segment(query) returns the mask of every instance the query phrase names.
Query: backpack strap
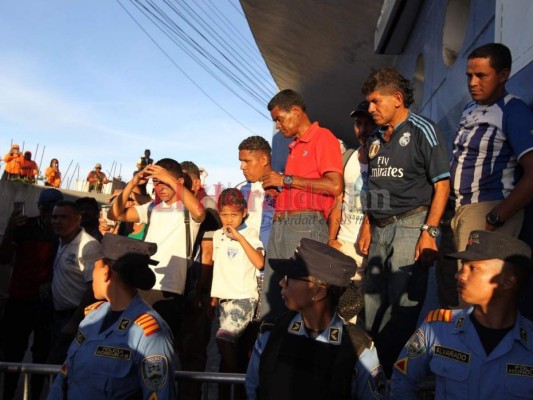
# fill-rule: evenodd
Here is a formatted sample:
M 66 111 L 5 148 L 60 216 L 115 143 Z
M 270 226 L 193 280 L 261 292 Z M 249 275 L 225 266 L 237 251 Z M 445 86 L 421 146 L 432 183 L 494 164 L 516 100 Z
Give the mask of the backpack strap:
M 192 263 L 192 250 L 190 232 L 190 213 L 188 209 L 184 207 L 184 220 L 186 231 L 186 256 L 188 268 Z
M 343 166 L 343 171 L 346 167 L 346 165 L 354 152 L 355 152 L 355 149 L 353 148 L 349 148 L 344 152 L 342 156 Z
M 188 268 L 192 263 L 192 255 L 191 236 L 190 231 L 191 233 L 190 222 L 190 213 L 188 209 L 184 207 L 184 220 L 186 231 L 186 256 Z M 148 208 L 147 213 L 148 213 L 147 220 L 142 239 L 140 240 L 144 241 L 146 237 L 149 227 L 152 212 L 155 206 L 155 202 L 151 202 Z
M 144 241 L 148 232 L 148 229 L 150 224 L 151 216 L 153 210 L 155 206 L 155 202 L 153 201 L 152 201 L 149 206 L 147 212 L 147 222 L 146 222 L 142 238 L 139 240 Z

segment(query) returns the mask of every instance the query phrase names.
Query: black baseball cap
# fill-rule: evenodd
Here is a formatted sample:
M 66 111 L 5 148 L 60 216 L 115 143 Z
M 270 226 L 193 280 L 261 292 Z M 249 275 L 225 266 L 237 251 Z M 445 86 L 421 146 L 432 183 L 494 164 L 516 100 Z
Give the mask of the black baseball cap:
M 350 113 L 350 117 L 354 118 L 355 117 L 359 114 L 363 113 L 364 114 L 368 116 L 372 116 L 371 115 L 368 111 L 369 106 L 369 102 L 365 100 L 365 101 L 360 102 L 355 110 L 354 110 Z
M 465 251 L 448 254 L 447 257 L 469 261 L 477 261 L 493 259 L 497 259 L 509 262 L 519 267 L 531 268 L 531 247 L 522 241 L 513 237 L 498 232 L 479 230 L 475 230 L 470 233 Z
M 302 238 L 291 259 L 268 259 L 269 263 L 273 270 L 280 274 L 295 278 L 311 276 L 325 283 L 342 287 L 347 287 L 355 273 L 355 261 L 350 257 L 328 245 L 311 239 Z
M 38 206 L 45 208 L 52 209 L 56 204 L 64 199 L 62 192 L 56 189 L 52 188 L 49 188 L 42 190 L 39 196 L 38 202 Z

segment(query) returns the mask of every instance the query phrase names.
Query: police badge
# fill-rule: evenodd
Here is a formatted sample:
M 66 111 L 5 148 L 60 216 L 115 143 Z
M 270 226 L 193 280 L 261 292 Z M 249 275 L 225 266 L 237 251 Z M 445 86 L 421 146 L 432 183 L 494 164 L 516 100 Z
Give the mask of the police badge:
M 369 158 L 371 159 L 375 157 L 379 151 L 380 147 L 380 142 L 378 138 L 371 143 L 369 150 Z

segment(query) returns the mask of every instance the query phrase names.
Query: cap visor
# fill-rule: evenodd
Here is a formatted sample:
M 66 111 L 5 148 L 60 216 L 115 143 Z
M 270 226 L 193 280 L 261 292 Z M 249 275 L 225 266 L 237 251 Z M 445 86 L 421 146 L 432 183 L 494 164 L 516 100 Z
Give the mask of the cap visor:
M 461 251 L 463 252 L 458 252 L 446 254 L 445 257 L 470 261 L 479 261 L 488 259 L 486 255 L 483 255 L 479 253 L 471 251 Z
M 277 273 L 281 275 L 285 275 L 293 277 L 304 277 L 309 275 L 303 263 L 300 263 L 293 259 L 269 259 L 269 264 L 273 270 Z

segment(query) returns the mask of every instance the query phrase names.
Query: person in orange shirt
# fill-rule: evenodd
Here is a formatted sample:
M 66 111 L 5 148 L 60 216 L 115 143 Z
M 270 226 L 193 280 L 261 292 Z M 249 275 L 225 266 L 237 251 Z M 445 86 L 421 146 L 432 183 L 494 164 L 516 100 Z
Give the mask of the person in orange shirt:
M 46 170 L 45 173 L 45 186 L 50 186 L 55 188 L 59 188 L 61 184 L 61 173 L 59 170 L 58 164 L 58 160 L 54 158 L 54 159 L 51 160 L 50 165 Z
M 20 152 L 19 145 L 13 144 L 10 150 L 4 157 L 4 162 L 6 163 L 4 172 L 2 176 L 2 180 L 15 180 L 19 178 L 20 170 L 20 166 L 23 160 L 23 156 Z
M 20 165 L 20 178 L 32 184 L 36 182 L 36 177 L 39 171 L 37 164 L 31 159 L 32 153 L 29 151 L 25 151 L 22 159 Z

